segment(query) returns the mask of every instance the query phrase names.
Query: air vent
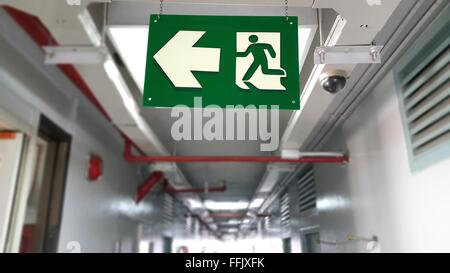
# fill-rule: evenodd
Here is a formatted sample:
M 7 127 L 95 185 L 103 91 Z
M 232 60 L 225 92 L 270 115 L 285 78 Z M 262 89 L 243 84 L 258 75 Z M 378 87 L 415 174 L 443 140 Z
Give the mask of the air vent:
M 297 182 L 297 200 L 298 208 L 300 213 L 304 213 L 310 211 L 315 210 L 316 206 L 316 192 L 315 185 L 314 172 L 312 166 L 304 172 Z
M 165 193 L 164 195 L 163 208 L 162 219 L 163 217 L 163 222 L 166 227 L 170 227 L 173 225 L 174 211 L 174 202 L 173 197 L 169 194 Z
M 410 137 L 414 156 L 421 154 L 450 138 L 450 55 L 450 49 L 448 46 L 428 64 L 425 68 L 415 75 L 411 81 L 406 83 L 402 87 L 404 104 Z
M 450 39 L 449 32 L 450 26 L 449 7 L 443 13 L 418 40 L 413 45 L 401 61 L 396 75 L 403 119 L 409 149 L 410 161 L 413 167 L 430 164 L 443 156 L 450 157 L 450 57 Z
M 289 196 L 287 192 L 285 192 L 281 197 L 281 202 L 280 206 L 281 210 L 281 225 L 283 230 L 287 230 L 289 229 L 290 221 L 290 215 Z

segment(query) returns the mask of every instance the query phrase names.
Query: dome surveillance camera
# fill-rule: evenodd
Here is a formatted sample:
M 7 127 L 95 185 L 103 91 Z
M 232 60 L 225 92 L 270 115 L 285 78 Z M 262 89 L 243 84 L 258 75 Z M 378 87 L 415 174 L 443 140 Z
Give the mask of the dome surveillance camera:
M 343 70 L 330 70 L 320 75 L 319 79 L 321 85 L 323 89 L 329 93 L 334 94 L 338 92 L 344 88 L 346 84 L 347 79 L 347 75 L 345 71 Z

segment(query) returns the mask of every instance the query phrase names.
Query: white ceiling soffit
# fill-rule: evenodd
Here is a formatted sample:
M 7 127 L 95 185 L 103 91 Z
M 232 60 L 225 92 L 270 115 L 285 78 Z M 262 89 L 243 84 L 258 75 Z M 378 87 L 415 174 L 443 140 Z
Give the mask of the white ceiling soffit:
M 250 16 L 285 16 L 284 0 L 278 2 L 271 0 L 270 3 L 277 3 L 277 5 L 267 5 L 263 6 L 247 5 L 239 5 L 228 3 L 227 5 L 221 4 L 215 4 L 215 0 L 208 4 L 164 3 L 163 10 L 163 14 L 196 15 Z M 114 1 L 108 5 L 107 25 L 112 26 L 148 26 L 149 19 L 149 15 L 159 13 L 160 9 L 159 1 L 153 4 L 138 2 L 128 3 L 125 1 Z M 306 26 L 317 25 L 317 12 L 309 7 L 291 5 L 291 0 L 289 3 L 288 16 L 297 16 L 299 19 L 299 25 Z M 257 1 L 249 1 L 252 2 L 259 2 Z
M 38 16 L 42 22 L 49 30 L 58 42 L 62 45 L 67 45 L 71 46 L 76 45 L 91 45 L 92 43 L 91 39 L 87 34 L 86 30 L 81 26 L 79 16 L 87 11 L 86 8 L 90 3 L 95 3 L 110 2 L 110 0 L 81 0 L 81 6 L 76 6 L 68 5 L 65 0 L 16 0 L 0 0 L 0 5 L 8 5 L 16 8 L 28 13 Z
M 346 22 L 345 27 L 342 31 L 336 45 L 363 45 L 370 44 L 376 35 L 383 27 L 398 5 L 402 0 L 346 0 L 342 1 L 330 0 L 315 0 L 312 7 L 315 8 L 333 8 Z
M 166 2 L 175 3 L 200 4 L 230 4 L 251 5 L 284 5 L 284 0 L 170 0 Z M 290 6 L 296 6 L 311 7 L 315 0 L 290 0 L 289 3 Z M 159 0 L 111 0 L 114 2 L 133 2 L 154 3 L 158 3 L 159 6 Z
M 332 8 L 341 14 L 336 19 L 335 23 L 328 37 L 327 36 L 324 44 L 328 46 L 341 45 L 365 45 L 370 44 L 374 40 L 375 36 L 382 28 L 400 2 L 400 0 L 383 1 L 375 1 L 349 0 L 345 1 L 323 0 L 316 0 L 313 7 L 318 8 Z M 315 65 L 311 74 L 307 82 L 302 91 L 301 104 L 301 110 L 294 111 L 286 130 L 283 135 L 280 145 L 281 149 L 292 150 L 296 150 L 300 149 L 324 115 L 332 115 L 335 113 L 327 112 L 331 103 L 342 93 L 349 92 L 345 88 L 337 95 L 332 95 L 324 92 L 318 80 L 321 73 L 328 70 L 339 68 L 347 71 L 349 76 L 356 65 Z M 379 3 L 381 5 L 370 5 L 367 3 Z

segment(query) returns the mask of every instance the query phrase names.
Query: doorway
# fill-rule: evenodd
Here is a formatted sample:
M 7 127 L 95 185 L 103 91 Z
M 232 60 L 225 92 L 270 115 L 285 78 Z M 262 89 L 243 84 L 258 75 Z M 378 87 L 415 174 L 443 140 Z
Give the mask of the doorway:
M 3 252 L 7 241 L 8 231 L 12 216 L 12 211 L 17 182 L 20 172 L 22 155 L 25 138 L 24 134 L 12 130 L 1 123 L 0 124 L 0 252 Z
M 320 236 L 320 230 L 319 226 L 314 226 L 312 227 L 304 228 L 300 230 L 300 237 L 301 241 L 302 253 L 321 253 Z
M 166 236 L 164 236 L 163 239 L 163 253 L 172 253 L 172 247 L 173 241 L 172 237 Z
M 53 253 L 57 251 L 65 187 L 71 140 L 71 136 L 69 135 L 45 116 L 41 116 L 39 126 L 39 132 L 35 147 L 35 155 L 33 171 L 33 176 L 31 189 L 27 197 L 27 204 L 25 214 L 25 219 L 22 231 L 20 250 L 21 253 Z
M 291 243 L 291 239 L 289 236 L 288 238 L 284 238 L 282 239 L 283 249 L 283 253 L 291 253 L 292 251 Z

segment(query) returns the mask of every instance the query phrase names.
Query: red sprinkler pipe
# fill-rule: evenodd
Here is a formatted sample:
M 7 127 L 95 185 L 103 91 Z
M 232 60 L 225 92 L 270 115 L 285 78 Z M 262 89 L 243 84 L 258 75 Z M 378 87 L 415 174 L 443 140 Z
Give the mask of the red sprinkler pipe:
M 141 202 L 144 197 L 153 189 L 162 178 L 163 177 L 163 173 L 159 171 L 156 171 L 151 174 L 145 183 L 138 188 L 136 198 L 135 200 L 137 204 Z
M 10 6 L 6 5 L 0 5 L 14 20 L 30 37 L 37 45 L 41 47 L 51 45 L 56 46 L 59 44 L 39 18 L 35 16 Z M 57 66 L 74 84 L 79 90 L 103 115 L 109 122 L 111 119 L 103 106 L 86 83 L 75 67 L 75 66 L 68 64 L 61 64 Z M 123 134 L 118 127 L 114 126 L 122 135 L 126 141 L 130 141 L 127 136 Z M 135 145 L 136 149 L 143 155 L 142 151 Z
M 244 213 L 211 213 L 210 212 L 209 217 L 214 218 L 222 218 L 226 219 L 241 218 L 245 218 L 247 215 Z
M 170 185 L 165 179 L 164 184 L 164 191 L 167 193 L 177 194 L 178 193 L 192 193 L 219 192 L 225 192 L 226 190 L 226 185 L 220 186 L 222 187 L 208 188 L 194 188 L 180 189 L 176 189 L 170 186 Z
M 279 156 L 136 156 L 132 155 L 132 145 L 130 141 L 125 141 L 124 156 L 124 160 L 131 162 L 205 162 L 243 162 L 266 163 L 274 162 L 285 163 L 347 163 L 349 160 L 347 156 L 305 156 L 294 159 L 286 159 Z
M 52 45 L 57 46 L 57 42 L 50 32 L 38 17 L 27 13 L 7 5 L 0 5 L 14 20 L 30 37 L 37 45 L 42 46 Z M 78 88 L 96 107 L 110 122 L 111 119 L 93 92 L 73 65 L 67 64 L 62 64 L 57 66 Z

